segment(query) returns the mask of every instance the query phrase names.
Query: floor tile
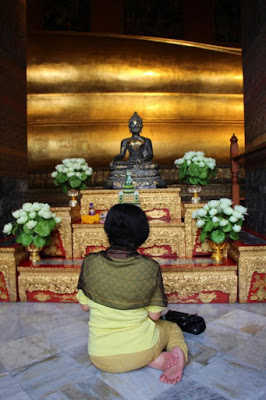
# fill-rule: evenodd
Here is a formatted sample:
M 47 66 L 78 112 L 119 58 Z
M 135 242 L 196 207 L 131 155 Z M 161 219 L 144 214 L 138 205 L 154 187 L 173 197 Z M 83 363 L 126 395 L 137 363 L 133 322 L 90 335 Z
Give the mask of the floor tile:
M 11 377 L 7 376 L 0 376 L 0 400 L 31 400 L 31 399 L 25 392 Z

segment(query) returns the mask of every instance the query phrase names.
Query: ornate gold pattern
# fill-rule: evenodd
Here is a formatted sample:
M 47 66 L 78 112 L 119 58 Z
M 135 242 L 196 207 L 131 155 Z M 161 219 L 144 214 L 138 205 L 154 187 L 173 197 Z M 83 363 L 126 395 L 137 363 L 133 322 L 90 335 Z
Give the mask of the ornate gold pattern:
M 255 274 L 254 277 L 254 281 L 251 288 L 250 299 L 250 300 L 255 301 L 262 301 L 266 300 L 266 277 L 263 273 L 264 276 L 262 278 L 259 274 Z
M 71 219 L 70 210 L 71 212 L 71 207 L 54 207 L 50 209 L 55 213 L 57 214 L 55 215 L 61 218 L 61 222 L 58 228 L 62 242 L 63 248 L 65 249 L 66 257 L 67 258 L 72 258 L 72 234 Z
M 17 300 L 17 295 L 16 274 L 16 268 L 17 264 L 27 257 L 27 254 L 24 249 L 20 246 L 17 247 L 7 248 L 0 248 L 0 271 L 3 273 L 10 301 L 15 303 Z
M 163 210 L 168 209 L 170 214 L 171 219 L 178 218 L 176 219 L 181 219 L 181 207 L 180 188 L 166 188 L 164 189 L 143 189 L 139 190 L 139 199 L 141 207 L 144 211 L 148 210 L 159 209 Z M 84 215 L 88 213 L 89 205 L 92 201 L 96 210 L 107 210 L 113 205 L 118 203 L 118 194 L 119 190 L 84 190 L 86 191 L 81 191 L 82 195 L 81 202 L 81 215 Z
M 199 208 L 202 208 L 204 204 L 199 203 L 197 204 L 184 204 L 185 222 L 185 256 L 189 258 L 193 256 L 193 250 L 195 245 L 198 227 L 197 229 L 196 225 L 196 220 L 192 218 L 192 213 Z
M 180 298 L 185 298 L 191 295 L 202 292 L 206 292 L 220 291 L 229 295 L 229 303 L 235 303 L 237 299 L 237 266 L 227 266 L 219 265 L 219 267 L 214 266 L 206 267 L 190 267 L 186 269 L 181 266 L 174 268 L 163 268 L 162 273 L 164 283 L 165 293 L 170 294 L 176 292 Z
M 238 264 L 238 275 L 239 297 L 239 303 L 247 303 L 253 273 L 255 272 L 262 273 L 260 272 L 266 273 L 266 246 L 239 246 L 235 243 L 232 243 L 229 248 L 228 255 L 235 260 Z
M 153 210 L 146 211 L 147 218 L 148 217 L 155 219 L 158 219 L 167 217 L 167 212 L 168 211 L 164 210 L 155 209 Z
M 49 291 L 54 293 L 63 294 L 72 294 L 77 291 L 77 286 L 79 274 L 80 270 L 76 268 L 75 269 L 67 268 L 53 268 L 31 267 L 18 267 L 20 274 L 18 278 L 19 288 L 19 295 L 20 301 L 27 302 L 27 291 L 31 292 L 38 291 Z

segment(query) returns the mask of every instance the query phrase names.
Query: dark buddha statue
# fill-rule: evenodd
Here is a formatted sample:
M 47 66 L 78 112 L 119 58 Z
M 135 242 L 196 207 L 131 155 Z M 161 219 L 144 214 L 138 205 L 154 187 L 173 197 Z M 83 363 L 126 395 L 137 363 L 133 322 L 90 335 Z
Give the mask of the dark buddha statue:
M 160 176 L 158 172 L 159 166 L 151 161 L 153 157 L 153 149 L 151 140 L 140 135 L 142 130 L 143 124 L 142 120 L 136 111 L 129 120 L 128 126 L 132 136 L 121 141 L 120 153 L 114 157 L 113 161 L 110 164 L 110 170 L 111 170 L 109 178 L 105 184 L 105 188 L 122 188 L 125 181 L 127 171 L 130 171 L 135 188 L 146 188 L 167 187 L 164 181 Z M 127 160 L 123 160 L 126 155 L 128 151 L 129 156 Z
M 128 126 L 131 133 L 132 133 L 132 137 L 128 138 L 122 140 L 120 154 L 114 157 L 113 161 L 110 165 L 111 169 L 116 168 L 117 165 L 128 165 L 130 168 L 135 164 L 141 165 L 142 164 L 150 161 L 153 157 L 153 153 L 152 144 L 151 140 L 140 135 L 143 125 L 143 123 L 136 111 L 129 120 Z M 128 150 L 129 156 L 128 161 L 118 161 L 123 159 Z

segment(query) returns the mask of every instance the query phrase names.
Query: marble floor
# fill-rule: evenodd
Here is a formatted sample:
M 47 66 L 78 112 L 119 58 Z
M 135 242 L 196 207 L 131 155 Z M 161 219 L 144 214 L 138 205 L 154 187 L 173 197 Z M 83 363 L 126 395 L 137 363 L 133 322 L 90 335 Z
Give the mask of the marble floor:
M 173 386 L 159 382 L 160 371 L 148 367 L 128 373 L 120 374 L 110 374 L 99 371 L 90 362 L 87 355 L 88 326 L 87 328 L 88 313 L 81 312 L 78 304 L 26 303 L 0 303 L 0 400 L 36 400 L 40 399 L 51 400 L 114 400 L 118 399 L 133 400 L 217 400 L 231 399 L 248 400 L 266 400 L 266 304 L 190 304 L 170 305 L 169 308 L 186 312 L 197 313 L 205 318 L 207 325 L 206 331 L 198 336 L 187 334 L 185 336 L 189 349 L 189 362 L 184 372 L 182 382 Z

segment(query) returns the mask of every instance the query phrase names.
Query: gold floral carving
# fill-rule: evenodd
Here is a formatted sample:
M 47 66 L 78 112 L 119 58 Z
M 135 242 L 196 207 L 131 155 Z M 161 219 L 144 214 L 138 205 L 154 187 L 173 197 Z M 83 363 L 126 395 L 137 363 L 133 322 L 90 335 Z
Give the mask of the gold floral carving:
M 149 218 L 158 219 L 163 218 L 167 216 L 167 211 L 162 209 L 153 209 L 155 210 L 150 210 L 146 212 L 146 214 Z
M 185 216 L 185 239 L 186 247 L 185 256 L 188 257 L 192 257 L 193 255 L 193 250 L 195 245 L 197 234 L 196 220 L 192 218 L 192 213 L 199 208 L 202 208 L 204 204 L 184 204 Z
M 77 286 L 80 269 L 64 269 L 35 267 L 18 267 L 20 274 L 18 278 L 19 294 L 20 301 L 27 302 L 27 291 L 31 292 L 38 291 L 49 291 L 53 293 L 64 294 L 72 294 L 77 291 Z
M 16 267 L 18 263 L 27 257 L 26 252 L 21 246 L 13 248 L 0 248 L 0 270 L 3 274 L 9 296 L 10 302 L 16 302 L 17 300 Z
M 155 223 L 151 224 L 149 237 L 142 247 L 147 248 L 145 247 L 163 246 L 167 245 L 171 247 L 172 252 L 177 254 L 180 257 L 185 257 L 184 225 L 184 223 L 177 221 L 165 222 L 160 220 Z M 101 224 L 72 224 L 73 232 L 73 254 L 74 258 L 80 258 L 85 256 L 87 246 L 100 246 L 109 247 L 108 239 Z
M 262 301 L 266 300 L 266 276 L 262 277 L 260 275 L 256 274 L 254 276 L 254 281 L 251 288 L 250 300 L 254 301 L 258 301 L 262 302 Z
M 266 246 L 238 246 L 234 243 L 231 243 L 229 250 L 229 254 L 238 264 L 238 275 L 239 297 L 239 303 L 247 303 L 253 272 L 266 273 Z
M 170 219 L 176 218 L 181 219 L 181 205 L 180 188 L 165 188 L 163 189 L 139 189 L 139 198 L 141 207 L 144 211 L 148 210 L 159 209 L 168 209 L 170 214 Z M 118 202 L 118 196 L 119 190 L 87 190 L 80 192 L 82 193 L 81 204 L 81 215 L 84 215 L 88 213 L 89 205 L 90 201 L 94 203 L 94 207 L 98 210 L 108 210 L 112 206 Z
M 236 266 L 219 266 L 218 268 L 214 266 L 210 267 L 200 267 L 191 267 L 187 269 L 181 267 L 174 268 L 166 268 L 162 270 L 163 281 L 166 294 L 170 294 L 176 292 L 180 298 L 186 298 L 192 295 L 203 292 L 207 292 L 220 291 L 229 295 L 229 303 L 235 303 L 237 299 L 237 281 Z
M 54 207 L 50 209 L 57 214 L 55 215 L 61 218 L 61 222 L 58 228 L 62 242 L 63 248 L 65 249 L 66 257 L 67 258 L 72 258 L 72 238 L 71 217 L 70 212 L 71 208 L 69 207 Z

